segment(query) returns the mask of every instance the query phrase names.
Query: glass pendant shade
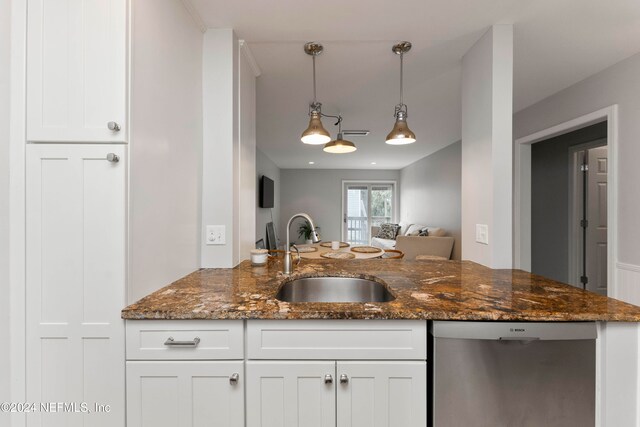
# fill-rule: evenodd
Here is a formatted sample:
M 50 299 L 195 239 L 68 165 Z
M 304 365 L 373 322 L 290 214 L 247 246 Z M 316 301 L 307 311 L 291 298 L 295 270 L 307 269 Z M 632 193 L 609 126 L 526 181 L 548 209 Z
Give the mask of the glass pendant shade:
M 324 146 L 323 151 L 330 153 L 337 154 L 341 154 L 350 153 L 356 151 L 357 149 L 354 143 L 343 139 L 342 133 L 339 133 L 337 139 L 332 141 L 328 143 Z
M 315 145 L 325 144 L 332 140 L 329 133 L 322 125 L 320 113 L 317 111 L 312 111 L 310 114 L 311 118 L 310 119 L 308 128 L 302 133 L 301 137 L 301 141 L 306 144 Z
M 415 134 L 409 129 L 406 120 L 406 115 L 402 112 L 398 112 L 396 116 L 396 121 L 394 126 L 391 132 L 387 135 L 386 139 L 386 143 L 392 145 L 404 145 L 414 143 L 416 140 Z

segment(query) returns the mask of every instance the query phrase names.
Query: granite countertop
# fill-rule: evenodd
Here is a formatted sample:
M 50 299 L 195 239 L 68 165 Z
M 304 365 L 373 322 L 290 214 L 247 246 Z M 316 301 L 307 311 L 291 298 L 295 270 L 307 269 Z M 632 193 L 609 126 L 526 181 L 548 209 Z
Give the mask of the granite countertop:
M 125 319 L 398 319 L 538 321 L 640 321 L 640 307 L 602 296 L 519 270 L 494 270 L 469 261 L 414 261 L 377 259 L 373 260 L 304 260 L 291 276 L 282 275 L 280 261 L 271 260 L 267 266 L 253 267 L 247 260 L 234 269 L 200 269 L 123 309 L 121 317 Z M 288 303 L 274 298 L 282 282 L 296 278 L 312 276 L 374 277 L 386 283 L 396 299 L 390 302 L 378 303 Z

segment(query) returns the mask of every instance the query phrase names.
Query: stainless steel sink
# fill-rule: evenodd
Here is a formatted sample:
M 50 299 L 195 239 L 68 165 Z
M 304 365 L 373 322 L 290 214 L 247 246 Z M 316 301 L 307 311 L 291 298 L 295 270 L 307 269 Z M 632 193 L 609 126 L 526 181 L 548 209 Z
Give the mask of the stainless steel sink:
M 386 302 L 394 300 L 395 297 L 384 284 L 371 280 L 356 278 L 332 277 L 311 277 L 297 279 L 284 283 L 280 288 L 276 296 L 278 300 L 289 302 Z

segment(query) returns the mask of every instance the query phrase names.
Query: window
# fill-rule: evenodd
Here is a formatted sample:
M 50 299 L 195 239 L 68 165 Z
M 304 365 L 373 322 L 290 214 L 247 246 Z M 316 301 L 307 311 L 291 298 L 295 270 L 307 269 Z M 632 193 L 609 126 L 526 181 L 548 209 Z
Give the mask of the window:
M 354 245 L 366 245 L 370 243 L 371 235 L 371 227 L 394 221 L 395 207 L 395 182 L 343 182 L 343 240 Z

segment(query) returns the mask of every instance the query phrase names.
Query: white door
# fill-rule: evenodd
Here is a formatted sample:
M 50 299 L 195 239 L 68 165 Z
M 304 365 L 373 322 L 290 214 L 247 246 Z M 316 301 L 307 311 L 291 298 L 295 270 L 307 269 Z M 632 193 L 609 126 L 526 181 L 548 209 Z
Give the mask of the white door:
M 125 259 L 126 255 L 125 202 L 125 147 L 121 145 L 58 145 L 28 144 L 26 172 L 26 378 L 27 402 L 84 402 L 109 405 L 109 412 L 81 415 L 73 413 L 28 414 L 27 426 L 65 426 L 116 427 L 124 425 L 124 322 L 120 318 L 120 310 L 125 306 Z M 119 162 L 107 161 L 109 152 L 119 156 Z
M 247 427 L 335 427 L 335 362 L 331 361 L 247 361 L 247 391 L 246 395 L 247 415 Z
M 27 43 L 27 141 L 69 142 L 121 142 L 125 140 L 127 39 L 127 0 L 90 0 L 62 1 L 28 0 Z M 108 122 L 116 122 L 120 127 L 119 131 L 108 129 Z
M 355 245 L 369 245 L 371 237 L 371 227 L 394 221 L 395 214 L 395 183 L 354 183 L 344 182 L 343 187 L 343 223 L 342 240 Z
M 337 366 L 337 427 L 423 427 L 427 426 L 427 403 L 426 362 L 397 361 L 391 362 L 344 362 L 338 361 Z
M 607 221 L 607 184 L 608 156 L 607 146 L 588 149 L 588 186 L 586 208 L 587 206 L 587 216 L 586 243 L 585 247 L 586 255 L 587 290 L 607 296 Z
M 136 361 L 127 363 L 127 427 L 244 427 L 243 361 Z

